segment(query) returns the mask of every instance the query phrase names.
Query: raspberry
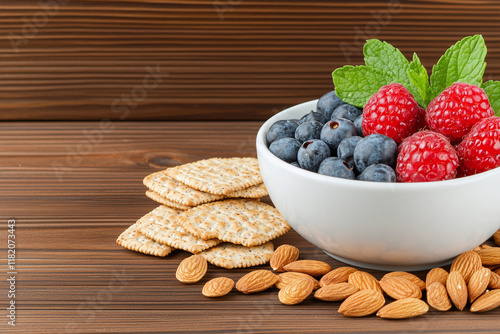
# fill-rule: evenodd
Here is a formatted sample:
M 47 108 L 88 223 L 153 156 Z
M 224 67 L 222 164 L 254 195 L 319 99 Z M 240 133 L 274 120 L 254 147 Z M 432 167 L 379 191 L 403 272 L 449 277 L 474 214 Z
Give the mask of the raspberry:
M 422 182 L 446 180 L 454 178 L 456 176 L 459 159 L 455 150 L 446 137 L 438 133 L 426 130 L 418 132 L 404 140 L 399 147 L 396 170 L 398 180 L 402 182 Z
M 486 118 L 485 118 L 481 120 L 472 127 L 469 133 L 476 132 L 483 132 L 489 130 L 500 129 L 500 117 L 494 116 Z
M 484 91 L 477 86 L 464 83 L 456 83 L 447 88 L 430 103 L 427 109 L 426 118 L 427 123 L 430 129 L 440 133 L 448 137 L 452 142 L 457 141 L 464 137 L 477 122 L 484 118 L 493 116 L 494 112 Z
M 363 134 L 366 136 L 376 133 L 385 135 L 391 138 L 398 143 L 416 131 L 418 124 L 419 106 L 409 91 L 403 85 L 396 83 L 381 87 L 379 91 L 372 96 L 364 107 L 362 124 Z
M 470 175 L 483 172 L 500 166 L 500 128 L 494 129 L 487 129 L 483 131 L 472 131 L 464 137 L 461 143 L 457 146 L 457 150 L 460 160 L 460 166 L 461 172 L 465 175 Z M 488 122 L 484 122 L 483 125 L 487 125 Z

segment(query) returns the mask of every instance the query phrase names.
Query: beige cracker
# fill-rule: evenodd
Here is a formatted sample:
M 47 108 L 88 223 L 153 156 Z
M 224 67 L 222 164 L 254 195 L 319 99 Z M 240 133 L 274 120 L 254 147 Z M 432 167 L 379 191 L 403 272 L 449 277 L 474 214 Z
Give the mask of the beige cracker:
M 225 241 L 249 247 L 261 244 L 278 237 L 290 230 L 290 226 L 276 209 L 269 205 L 256 200 L 244 199 L 229 199 L 226 200 L 204 204 L 183 212 L 178 216 L 176 222 L 185 228 L 188 232 L 205 240 L 216 238 Z
M 224 243 L 204 251 L 198 254 L 206 258 L 209 263 L 226 269 L 243 268 L 260 265 L 267 263 L 270 259 L 274 250 L 273 242 L 268 242 L 258 246 L 250 247 L 246 247 L 229 243 Z
M 160 206 L 137 221 L 137 231 L 158 242 L 178 249 L 182 249 L 192 253 L 198 253 L 206 249 L 214 246 L 222 242 L 218 239 L 204 240 L 190 234 L 181 226 L 175 222 L 175 219 L 182 211 L 164 206 Z
M 176 180 L 185 184 L 192 188 L 205 192 L 217 195 L 227 195 L 232 192 L 250 187 L 259 184 L 263 182 L 261 176 L 257 159 L 253 158 L 213 158 L 202 160 L 182 165 L 167 169 L 165 173 Z
M 193 207 L 171 201 L 155 192 L 151 190 L 147 190 L 145 195 L 156 202 L 169 207 L 180 210 L 187 210 Z
M 120 235 L 116 241 L 117 244 L 127 249 L 143 253 L 145 254 L 163 257 L 168 255 L 173 251 L 172 247 L 156 242 L 153 240 L 138 232 L 136 228 L 138 223 L 132 225 L 128 228 Z

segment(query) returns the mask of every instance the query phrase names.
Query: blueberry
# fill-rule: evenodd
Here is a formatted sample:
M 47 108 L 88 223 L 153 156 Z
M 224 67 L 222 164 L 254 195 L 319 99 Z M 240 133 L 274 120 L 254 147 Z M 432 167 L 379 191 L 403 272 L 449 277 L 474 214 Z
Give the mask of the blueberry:
M 319 167 L 322 161 L 330 156 L 330 150 L 327 144 L 322 141 L 318 139 L 315 139 L 304 142 L 301 146 L 297 155 L 297 160 L 301 168 L 312 171 L 317 172 Z
M 369 165 L 377 164 L 379 163 L 388 165 L 394 169 L 398 151 L 397 145 L 393 139 L 384 135 L 378 134 L 373 134 L 365 137 L 356 145 L 354 152 L 354 160 L 357 170 L 362 173 Z
M 298 125 L 297 120 L 280 120 L 271 125 L 266 135 L 267 143 L 269 145 L 276 140 L 287 137 L 293 138 L 295 134 L 295 131 Z
M 320 174 L 336 177 L 344 178 L 349 179 L 355 179 L 355 174 L 350 166 L 343 160 L 337 157 L 329 157 L 322 161 L 319 167 L 318 172 Z
M 307 114 L 302 117 L 299 121 L 299 125 L 305 122 L 312 121 L 317 121 L 321 123 L 322 124 L 326 123 L 329 119 L 321 113 L 315 112 L 311 110 L 310 113 Z
M 330 92 L 325 94 L 318 100 L 316 108 L 316 112 L 322 113 L 323 115 L 327 117 L 327 119 L 330 119 L 332 112 L 340 105 L 346 103 L 340 99 L 336 94 L 334 90 Z
M 342 140 L 348 137 L 355 136 L 357 135 L 355 125 L 349 120 L 340 118 L 329 122 L 324 125 L 321 132 L 320 139 L 326 143 L 329 147 L 332 152 L 336 153 L 338 146 Z
M 350 120 L 354 122 L 356 118 L 362 115 L 363 110 L 362 109 L 352 105 L 348 104 L 345 104 L 338 106 L 333 112 L 331 116 L 331 120 L 333 120 L 336 118 L 345 118 Z
M 353 136 L 344 139 L 341 141 L 337 148 L 337 156 L 342 159 L 345 160 L 351 157 L 353 157 L 354 151 L 354 150 L 356 146 L 362 138 L 358 136 Z
M 297 161 L 293 161 L 292 163 L 291 161 L 291 165 L 296 166 L 294 167 L 299 167 L 300 169 L 300 166 Z
M 299 149 L 302 143 L 294 138 L 287 137 L 276 140 L 269 145 L 269 150 L 276 156 L 281 159 L 287 162 L 292 162 L 297 160 L 297 154 Z
M 390 166 L 383 164 L 374 164 L 367 167 L 356 179 L 366 181 L 383 182 L 396 182 L 396 175 L 394 170 Z
M 358 136 L 364 137 L 363 136 L 362 128 L 362 124 L 363 116 L 361 115 L 357 117 L 354 122 L 355 128 L 356 126 Z
M 317 121 L 310 121 L 302 123 L 298 126 L 295 132 L 295 138 L 301 143 L 308 140 L 315 139 L 319 139 L 323 124 Z

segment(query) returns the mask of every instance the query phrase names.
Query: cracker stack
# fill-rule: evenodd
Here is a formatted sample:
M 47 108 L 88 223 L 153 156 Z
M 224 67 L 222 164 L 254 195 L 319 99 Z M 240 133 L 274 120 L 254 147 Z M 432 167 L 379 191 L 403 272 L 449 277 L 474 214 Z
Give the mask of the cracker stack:
M 257 160 L 253 158 L 212 158 L 178 166 L 151 174 L 144 178 L 144 183 L 148 189 L 146 195 L 161 205 L 140 219 L 119 236 L 117 243 L 125 248 L 155 256 L 166 256 L 175 249 L 180 249 L 203 256 L 210 263 L 227 269 L 248 267 L 263 264 L 268 262 L 274 250 L 271 240 L 284 234 L 291 228 L 275 208 L 259 201 L 260 198 L 267 195 L 267 191 L 262 181 Z

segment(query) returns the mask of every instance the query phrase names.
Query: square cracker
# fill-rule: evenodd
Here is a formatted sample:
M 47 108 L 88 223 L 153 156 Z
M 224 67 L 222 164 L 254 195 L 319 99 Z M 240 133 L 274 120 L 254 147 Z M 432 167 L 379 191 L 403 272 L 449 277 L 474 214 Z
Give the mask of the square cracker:
M 192 208 L 191 206 L 187 206 L 182 204 L 171 201 L 170 200 L 151 190 L 147 190 L 145 195 L 156 202 L 169 207 L 180 210 L 187 210 Z
M 248 247 L 256 246 L 278 237 L 290 230 L 290 226 L 281 215 L 276 208 L 257 200 L 245 199 L 229 199 L 221 201 L 213 202 L 201 205 L 189 210 L 183 212 L 177 217 L 176 222 L 182 226 L 190 233 L 205 240 L 214 238 Z
M 227 195 L 232 192 L 263 183 L 257 159 L 248 158 L 214 158 L 202 160 L 170 168 L 165 171 L 166 174 L 176 180 L 183 183 L 188 186 L 195 189 L 217 195 Z
M 199 253 L 202 256 L 210 263 L 217 266 L 228 269 L 239 268 L 243 268 L 265 264 L 270 260 L 274 250 L 274 246 L 271 241 L 258 246 L 250 247 L 246 247 L 229 243 L 224 243 Z
M 181 226 L 175 223 L 175 219 L 182 211 L 164 206 L 160 206 L 137 221 L 137 230 L 141 233 L 155 241 L 172 247 L 178 249 L 182 249 L 195 254 L 223 242 L 217 239 L 204 240 L 190 234 Z
M 139 252 L 150 255 L 164 257 L 171 253 L 174 249 L 172 247 L 156 242 L 142 234 L 137 231 L 137 222 L 122 232 L 116 241 L 117 244 L 127 249 Z

